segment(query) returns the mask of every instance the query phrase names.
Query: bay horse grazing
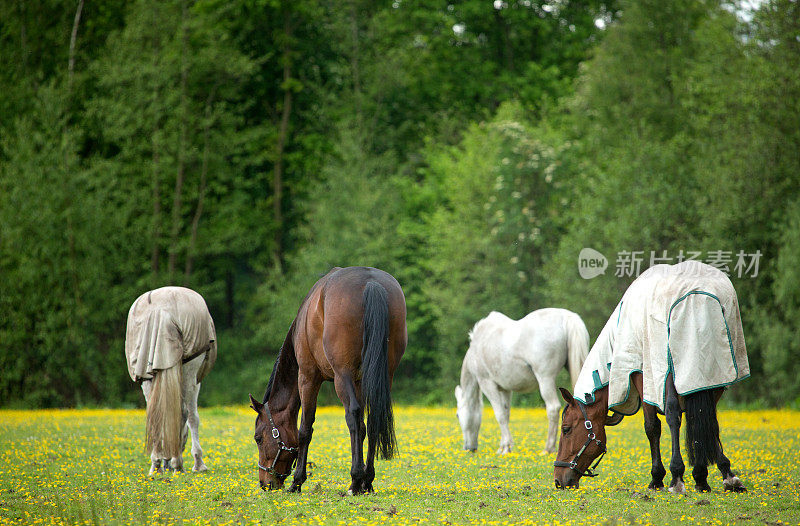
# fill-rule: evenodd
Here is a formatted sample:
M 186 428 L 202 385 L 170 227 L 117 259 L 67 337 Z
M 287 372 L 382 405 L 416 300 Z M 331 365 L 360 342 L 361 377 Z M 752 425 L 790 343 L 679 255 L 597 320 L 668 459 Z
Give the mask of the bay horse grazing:
M 749 376 L 749 366 L 736 293 L 729 279 L 718 269 L 696 261 L 688 261 L 675 265 L 658 265 L 650 268 L 633 282 L 612 314 L 593 347 L 581 372 L 573 395 L 562 389 L 562 396 L 568 404 L 563 413 L 562 430 L 554 473 L 556 488 L 577 487 L 581 476 L 596 476 L 593 471 L 606 451 L 606 426 L 618 424 L 624 416 L 634 414 L 644 402 L 644 425 L 652 460 L 650 489 L 663 489 L 665 472 L 660 453 L 661 424 L 658 414 L 665 414 L 672 441 L 670 493 L 685 494 L 684 475 L 685 468 L 680 448 L 681 413 L 686 412 L 686 449 L 697 491 L 711 491 L 707 480 L 709 464 L 716 463 L 722 475 L 724 490 L 739 492 L 747 490 L 732 472 L 720 440 L 716 406 L 725 388 Z
M 556 387 L 556 375 L 567 365 L 573 386 L 589 351 L 589 334 L 579 315 L 568 310 L 556 308 L 546 308 L 532 312 L 517 322 L 498 312 L 492 312 L 485 318 L 476 323 L 469 335 L 470 345 L 462 363 L 460 385 L 455 388 L 457 415 L 464 438 L 464 449 L 473 451 L 477 449 L 483 407 L 481 392 L 489 399 L 501 430 L 501 441 L 497 454 L 506 454 L 512 450 L 513 441 L 509 428 L 509 414 L 512 392 L 527 392 L 538 386 L 546 407 L 548 419 L 548 433 L 544 451 L 555 453 L 559 411 L 561 407 Z
M 214 324 L 204 300 L 198 292 L 182 287 L 164 287 L 142 294 L 133 304 L 128 313 L 125 347 L 128 369 L 131 379 L 141 385 L 147 403 L 146 432 L 146 449 L 151 455 L 150 475 L 168 468 L 183 472 L 183 453 L 190 428 L 192 440 L 193 471 L 200 472 L 208 470 L 202 458 L 203 452 L 199 442 L 199 415 L 197 409 L 197 401 L 201 382 L 213 366 L 217 355 L 217 344 Z
M 323 381 L 333 381 L 336 392 L 344 406 L 351 447 L 351 494 L 373 492 L 375 452 L 385 459 L 393 458 L 396 446 L 390 389 L 394 372 L 405 350 L 407 340 L 405 299 L 399 283 L 389 273 L 370 267 L 333 268 L 315 283 L 301 305 L 275 361 L 263 401 L 259 402 L 250 396 L 251 406 L 258 414 L 255 424 L 255 439 L 259 453 L 259 481 L 263 489 L 280 489 L 296 464 L 290 492 L 299 492 L 307 477 L 306 469 L 309 445 L 312 437 L 318 392 Z M 366 465 L 363 454 L 363 441 L 368 438 Z M 298 430 L 297 417 L 302 406 L 302 416 Z

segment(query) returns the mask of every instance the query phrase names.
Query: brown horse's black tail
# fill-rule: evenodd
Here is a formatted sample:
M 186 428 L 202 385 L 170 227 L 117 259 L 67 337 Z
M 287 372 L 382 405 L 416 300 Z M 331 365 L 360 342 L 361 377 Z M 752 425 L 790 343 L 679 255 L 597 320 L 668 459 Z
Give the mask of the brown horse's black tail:
M 717 462 L 721 451 L 721 445 L 719 435 L 719 427 L 716 409 L 716 402 L 713 390 L 709 389 L 686 395 L 684 399 L 686 415 L 686 446 L 687 454 L 690 465 L 706 466 Z
M 393 458 L 396 447 L 388 366 L 388 338 L 389 328 L 388 295 L 384 287 L 375 281 L 369 281 L 365 287 L 363 295 L 364 304 L 362 362 L 362 390 L 367 418 L 367 433 L 370 445 L 376 444 L 379 457 L 386 459 Z

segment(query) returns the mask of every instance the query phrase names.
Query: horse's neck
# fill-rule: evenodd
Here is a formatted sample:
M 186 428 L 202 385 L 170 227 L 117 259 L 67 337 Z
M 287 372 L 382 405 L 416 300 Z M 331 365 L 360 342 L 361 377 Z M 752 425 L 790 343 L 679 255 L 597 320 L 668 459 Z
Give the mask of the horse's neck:
M 293 343 L 293 338 L 295 323 L 293 323 L 287 335 L 275 364 L 271 382 L 268 402 L 270 410 L 277 414 L 288 413 L 288 417 L 296 422 L 296 417 L 300 407 L 300 401 L 298 385 L 298 374 L 299 370 Z
M 597 415 L 607 415 L 609 404 L 609 386 L 607 385 L 594 392 L 595 401 L 591 405 L 587 406 L 588 410 Z
M 460 383 L 465 403 L 470 407 L 474 408 L 480 406 L 480 390 L 477 378 L 470 369 L 467 363 L 462 364 L 461 380 Z

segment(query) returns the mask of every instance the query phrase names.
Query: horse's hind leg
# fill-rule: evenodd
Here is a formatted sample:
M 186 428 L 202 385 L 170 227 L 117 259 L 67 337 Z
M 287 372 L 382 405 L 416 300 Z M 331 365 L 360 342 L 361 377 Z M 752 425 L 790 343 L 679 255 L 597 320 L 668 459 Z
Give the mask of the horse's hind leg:
M 200 444 L 199 437 L 199 426 L 200 420 L 197 405 L 197 401 L 201 384 L 195 384 L 192 388 L 191 392 L 187 393 L 188 403 L 188 426 L 191 431 L 192 446 L 191 451 L 194 461 L 192 472 L 206 472 L 208 469 L 203 460 L 203 451 Z
M 643 404 L 644 426 L 646 435 L 649 441 L 652 465 L 651 468 L 651 481 L 647 489 L 663 489 L 664 486 L 663 481 L 666 471 L 663 465 L 660 452 L 661 423 L 654 405 Z
M 683 478 L 685 468 L 680 449 L 680 430 L 682 417 L 680 405 L 677 393 L 674 384 L 672 373 L 667 376 L 666 389 L 666 401 L 665 414 L 667 423 L 670 429 L 672 444 L 672 454 L 669 467 L 672 477 L 669 488 L 670 493 L 685 494 L 685 486 Z
M 500 455 L 509 453 L 513 447 L 513 441 L 509 427 L 509 415 L 510 411 L 511 395 L 510 391 L 504 390 L 492 381 L 481 381 L 480 384 L 481 389 L 491 403 L 497 421 L 501 431 L 501 439 L 499 448 L 496 453 Z
M 151 467 L 147 476 L 152 476 L 157 473 L 163 473 L 164 471 L 160 457 L 157 455 L 156 448 L 153 448 L 150 455 L 151 461 Z M 140 384 L 145 398 L 146 404 L 149 404 L 152 387 L 152 380 L 145 380 Z
M 742 492 L 746 492 L 747 490 L 738 477 L 733 474 L 730 467 L 730 461 L 724 454 L 720 445 L 719 456 L 717 460 L 717 465 L 721 473 L 723 480 L 723 486 L 725 491 Z
M 545 451 L 549 453 L 554 453 L 557 449 L 557 436 L 559 413 L 561 408 L 559 398 L 556 387 L 555 377 L 545 377 L 541 378 L 537 377 L 540 393 L 545 403 L 548 421 L 548 434 L 545 446 Z
M 366 434 L 363 420 L 364 416 L 363 404 L 357 395 L 354 383 L 350 374 L 335 375 L 334 383 L 336 391 L 345 408 L 345 418 L 351 440 L 351 485 L 348 492 L 354 495 L 362 493 L 366 490 L 363 486 L 366 473 L 363 457 L 363 442 Z

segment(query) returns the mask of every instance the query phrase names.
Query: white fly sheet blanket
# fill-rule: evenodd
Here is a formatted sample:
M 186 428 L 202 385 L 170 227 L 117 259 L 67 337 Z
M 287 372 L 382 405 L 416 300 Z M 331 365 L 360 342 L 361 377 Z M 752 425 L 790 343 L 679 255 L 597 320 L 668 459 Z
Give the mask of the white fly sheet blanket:
M 589 354 L 576 383 L 574 396 L 586 403 L 594 402 L 594 391 L 609 385 L 609 409 L 625 415 L 636 414 L 641 404 L 639 393 L 630 381 L 631 373 L 643 372 L 644 402 L 657 406 L 662 412 L 665 408 L 666 378 L 671 371 L 678 395 L 683 396 L 699 390 L 729 385 L 749 377 L 749 366 L 736 293 L 728 277 L 718 269 L 697 261 L 687 261 L 676 265 L 655 265 L 639 276 L 629 287 L 604 327 Z
M 167 369 L 205 354 L 205 359 L 197 374 L 198 384 L 211 369 L 216 359 L 217 351 L 215 327 L 204 300 L 196 291 L 181 287 L 164 287 L 143 294 L 133 303 L 128 314 L 125 350 L 130 378 L 137 381 L 152 379 L 154 372 Z

